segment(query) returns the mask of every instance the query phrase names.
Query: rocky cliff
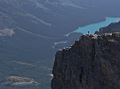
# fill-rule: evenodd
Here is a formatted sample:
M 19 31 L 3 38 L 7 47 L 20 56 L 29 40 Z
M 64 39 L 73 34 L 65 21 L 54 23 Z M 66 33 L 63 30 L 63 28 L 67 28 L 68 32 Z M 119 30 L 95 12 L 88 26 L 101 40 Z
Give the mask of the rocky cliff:
M 108 36 L 103 35 L 101 36 L 99 36 L 96 38 L 89 36 L 82 36 L 79 41 L 76 41 L 73 46 L 70 47 L 72 48 L 68 48 L 61 50 L 60 50 L 56 53 L 54 65 L 53 69 L 53 73 L 54 77 L 53 77 L 51 85 L 52 89 L 120 89 L 120 39 L 119 35 L 115 36 L 116 35 L 106 35 Z

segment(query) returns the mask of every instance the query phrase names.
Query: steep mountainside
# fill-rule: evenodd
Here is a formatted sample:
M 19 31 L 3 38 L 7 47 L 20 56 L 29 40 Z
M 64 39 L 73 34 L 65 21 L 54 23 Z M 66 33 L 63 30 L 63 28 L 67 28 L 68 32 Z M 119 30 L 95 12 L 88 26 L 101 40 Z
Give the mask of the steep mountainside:
M 75 39 L 79 37 L 80 34 L 73 34 L 69 36 L 65 36 L 65 34 L 70 33 L 74 30 L 81 25 L 84 25 L 103 20 L 106 16 L 110 16 L 120 17 L 120 12 L 116 10 L 120 7 L 120 0 L 0 0 L 0 64 L 0 89 L 21 89 L 21 83 L 22 85 L 22 89 L 50 89 L 51 73 L 51 69 L 53 61 L 53 57 L 55 52 L 58 48 L 64 47 L 70 45 Z M 39 83 L 36 87 L 32 86 L 29 86 L 28 82 L 22 81 L 27 78 L 28 80 L 32 79 Z M 15 85 L 12 88 L 11 85 Z M 27 85 L 23 85 L 26 84 L 27 82 Z
M 55 61 L 53 69 L 53 74 L 54 76 L 52 82 L 52 89 L 120 89 L 120 71 L 119 73 L 120 67 L 120 33 L 118 34 L 111 35 L 105 36 L 103 35 L 96 38 L 91 36 L 82 36 L 80 40 L 75 42 L 75 44 L 69 48 L 61 50 L 56 53 Z

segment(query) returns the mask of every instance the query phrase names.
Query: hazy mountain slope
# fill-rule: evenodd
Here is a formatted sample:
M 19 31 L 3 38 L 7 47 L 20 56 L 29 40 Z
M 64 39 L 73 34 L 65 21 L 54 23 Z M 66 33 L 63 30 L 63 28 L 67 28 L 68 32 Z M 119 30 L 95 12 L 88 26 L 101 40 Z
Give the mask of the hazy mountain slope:
M 105 33 L 116 32 L 120 32 L 120 22 L 116 23 L 113 23 L 106 27 L 102 28 L 97 32 L 95 33 L 100 34 Z
M 4 84 L 7 80 L 6 78 L 10 76 L 10 75 L 14 75 L 26 77 L 29 77 L 36 80 L 41 83 L 41 84 L 36 87 L 39 89 L 50 89 L 50 79 L 51 79 L 50 75 L 54 54 L 56 50 L 56 49 L 64 47 L 71 44 L 75 39 L 79 38 L 79 34 L 73 34 L 69 37 L 65 37 L 65 34 L 69 33 L 74 30 L 81 25 L 89 24 L 90 23 L 97 22 L 103 19 L 107 16 L 119 16 L 120 12 L 115 9 L 119 8 L 119 0 L 115 2 L 116 6 L 110 4 L 113 3 L 110 1 L 109 7 L 106 7 L 108 0 L 105 1 L 105 3 L 99 3 L 102 1 L 90 0 L 37 0 L 0 0 L 0 61 L 2 65 L 0 65 L 0 88 L 3 89 L 12 89 L 14 88 Z M 3 33 L 8 35 L 3 36 L 3 34 L 1 37 L 1 29 L 2 31 L 5 29 L 9 29 L 15 32 L 12 36 L 4 31 Z M 36 66 L 32 68 L 28 66 L 30 64 L 34 65 Z M 15 89 L 19 89 L 21 87 L 14 87 Z M 113 8 L 114 6 L 113 12 L 111 12 L 111 8 Z M 29 87 L 29 88 L 34 89 L 33 87 Z M 26 89 L 28 88 L 24 87 L 22 88 Z M 104 5 L 102 8 L 101 5 Z M 109 11 L 109 13 L 105 12 Z M 105 7 L 105 11 L 104 10 Z M 27 67 L 26 66 L 27 63 Z

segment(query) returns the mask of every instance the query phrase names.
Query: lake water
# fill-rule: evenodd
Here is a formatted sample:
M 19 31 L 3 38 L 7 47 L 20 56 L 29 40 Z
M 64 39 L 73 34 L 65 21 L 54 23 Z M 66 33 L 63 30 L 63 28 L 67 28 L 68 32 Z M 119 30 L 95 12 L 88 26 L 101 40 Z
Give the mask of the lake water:
M 100 28 L 105 27 L 111 24 L 111 23 L 115 23 L 120 21 L 120 18 L 118 17 L 106 17 L 106 19 L 105 20 L 100 22 L 87 25 L 83 26 L 81 26 L 72 33 L 78 33 L 87 34 L 89 30 L 90 34 L 94 34 L 96 32 L 94 31 L 99 31 Z

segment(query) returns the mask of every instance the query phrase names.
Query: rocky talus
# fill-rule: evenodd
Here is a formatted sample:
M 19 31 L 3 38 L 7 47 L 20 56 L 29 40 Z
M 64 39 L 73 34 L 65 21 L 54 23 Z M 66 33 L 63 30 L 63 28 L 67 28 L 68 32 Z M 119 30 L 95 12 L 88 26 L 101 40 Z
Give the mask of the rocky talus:
M 120 89 L 120 37 L 111 35 L 112 36 L 105 36 L 101 35 L 103 36 L 98 36 L 98 37 L 94 39 L 94 38 L 89 36 L 85 36 L 81 37 L 79 41 L 77 41 L 69 48 L 64 49 L 60 50 L 56 53 L 54 65 L 53 70 L 53 77 L 51 85 L 52 89 Z

